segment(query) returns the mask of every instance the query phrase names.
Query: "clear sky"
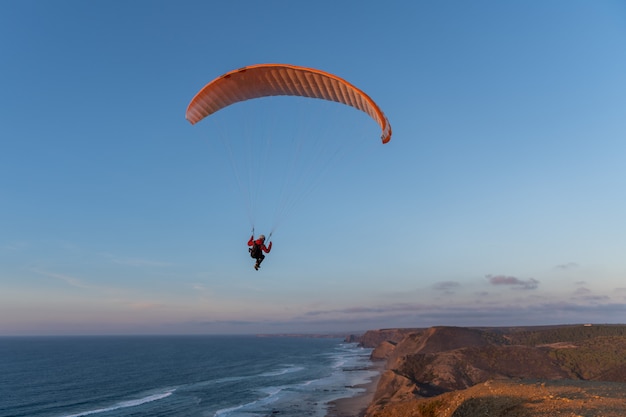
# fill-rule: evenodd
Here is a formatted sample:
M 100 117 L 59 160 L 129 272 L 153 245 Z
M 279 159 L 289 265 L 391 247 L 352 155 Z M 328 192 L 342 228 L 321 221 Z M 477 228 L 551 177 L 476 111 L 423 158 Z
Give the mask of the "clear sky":
M 620 1 L 314 1 L 58 1 L 6 0 L 0 2 L 0 335 L 63 334 L 246 333 L 356 331 L 385 327 L 448 325 L 511 325 L 626 322 L 626 5 Z M 309 141 L 334 143 L 358 136 L 332 165 L 317 161 L 324 175 L 304 174 L 313 184 L 273 234 L 274 248 L 257 272 L 245 246 L 251 231 L 250 202 L 237 184 L 241 121 L 267 109 L 277 108 L 279 115 L 266 129 L 245 127 L 254 141 L 301 129 Z M 241 103 L 193 126 L 184 117 L 189 100 L 209 81 L 230 70 L 257 63 L 284 63 L 313 67 L 336 74 L 368 93 L 384 110 L 395 130 L 390 144 L 380 145 L 378 126 L 359 111 L 334 104 L 330 110 L 313 100 L 283 99 Z M 264 210 L 277 205 L 271 193 L 279 188 L 281 160 L 291 161 L 282 148 L 272 152 L 270 165 L 251 158 L 265 178 L 254 226 L 265 234 L 271 227 Z M 234 159 L 215 131 L 229 129 Z M 301 104 L 305 109 L 302 120 L 289 112 Z

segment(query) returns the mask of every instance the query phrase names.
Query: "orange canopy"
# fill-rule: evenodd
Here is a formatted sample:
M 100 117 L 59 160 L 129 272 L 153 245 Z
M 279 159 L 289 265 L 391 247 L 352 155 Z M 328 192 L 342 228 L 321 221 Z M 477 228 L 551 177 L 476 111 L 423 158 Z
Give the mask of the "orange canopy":
M 227 73 L 213 80 L 198 92 L 187 108 L 186 119 L 194 124 L 223 108 L 238 102 L 261 97 L 286 95 L 315 98 L 338 102 L 351 106 L 366 113 L 378 123 L 382 130 L 381 142 L 386 143 L 391 139 L 392 130 L 388 120 L 379 107 L 371 98 L 362 91 L 343 79 L 332 74 L 316 69 L 283 64 L 259 64 L 238 69 Z

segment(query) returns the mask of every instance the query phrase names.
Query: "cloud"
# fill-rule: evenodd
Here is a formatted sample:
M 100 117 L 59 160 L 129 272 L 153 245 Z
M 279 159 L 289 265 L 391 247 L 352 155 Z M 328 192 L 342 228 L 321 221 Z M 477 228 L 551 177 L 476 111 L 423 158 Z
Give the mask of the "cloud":
M 58 334 L 63 327 L 63 334 L 165 334 L 208 334 L 309 333 L 348 332 L 353 333 L 373 329 L 402 327 L 407 328 L 424 328 L 443 325 L 456 326 L 514 326 L 589 323 L 620 323 L 626 315 L 626 304 L 613 302 L 603 299 L 574 299 L 559 302 L 552 298 L 531 303 L 527 300 L 508 300 L 503 297 L 496 297 L 497 303 L 476 303 L 473 299 L 462 302 L 432 303 L 384 303 L 372 305 L 367 304 L 341 307 L 330 306 L 325 310 L 319 307 L 291 313 L 287 312 L 239 311 L 214 317 L 206 311 L 199 316 L 195 313 L 191 316 L 183 315 L 154 317 L 158 312 L 167 313 L 173 307 L 144 300 L 127 303 L 123 300 L 119 300 L 124 316 L 132 317 L 134 321 L 126 321 L 122 324 L 102 321 L 95 323 L 89 314 L 75 321 L 28 330 L 32 333 Z M 71 326 L 81 326 L 74 331 Z M 0 333 L 3 324 L 0 319 Z
M 584 287 L 579 287 L 574 291 L 573 295 L 574 295 L 573 299 L 590 303 L 600 303 L 605 302 L 610 300 L 610 297 L 603 295 L 594 295 L 592 290 L 588 288 Z
M 155 302 L 151 301 L 130 301 L 125 303 L 128 307 L 134 310 L 144 311 L 149 310 L 153 310 L 165 308 L 165 304 Z
M 572 262 L 567 262 L 569 263 L 566 263 L 558 265 L 555 266 L 556 269 L 567 270 L 578 268 L 580 266 L 576 263 Z
M 126 294 L 125 290 L 116 287 L 104 286 L 92 283 L 87 280 L 75 277 L 70 275 L 38 269 L 31 269 L 31 271 L 37 274 L 60 281 L 71 287 L 76 288 L 90 292 L 95 292 L 102 295 L 115 295 Z
M 279 319 L 275 318 L 250 317 L 231 320 L 209 320 L 196 323 L 206 330 L 217 332 L 225 330 L 231 332 L 264 332 L 279 331 L 300 333 L 304 332 L 338 330 L 337 331 L 403 327 L 417 328 L 441 325 L 464 326 L 513 326 L 579 323 L 608 323 L 617 321 L 608 318 L 623 317 L 626 312 L 626 305 L 617 303 L 603 303 L 599 302 L 586 304 L 566 302 L 552 302 L 528 305 L 505 303 L 488 307 L 483 305 L 469 304 L 444 305 L 438 304 L 387 304 L 370 307 L 365 306 L 352 308 L 310 311 L 298 316 Z
M 72 287 L 83 289 L 91 289 L 95 287 L 91 285 L 78 278 L 64 274 L 57 273 L 45 271 L 37 269 L 32 269 L 32 271 L 38 274 L 59 280 Z
M 434 284 L 433 288 L 437 291 L 441 291 L 446 293 L 447 294 L 452 294 L 456 288 L 460 287 L 460 283 L 453 281 L 444 281 Z
M 618 322 L 626 313 L 626 305 L 618 303 L 547 302 L 549 303 L 518 304 L 503 303 L 496 305 L 479 305 L 475 303 L 445 304 L 383 304 L 372 307 L 364 306 L 339 310 L 331 308 L 325 311 L 319 310 L 313 314 L 306 313 L 284 318 L 243 317 L 226 323 L 233 325 L 257 325 L 250 328 L 256 332 L 265 326 L 288 327 L 297 332 L 324 330 L 338 330 L 390 328 L 397 327 L 427 327 L 439 325 L 484 326 L 536 325 L 592 322 L 599 323 Z
M 585 295 L 587 296 L 581 296 L 576 298 L 578 299 L 586 302 L 595 303 L 600 303 L 605 302 L 610 300 L 610 296 L 598 295 Z
M 401 313 L 414 312 L 426 307 L 422 304 L 400 303 L 397 304 L 393 304 L 380 306 L 356 307 L 350 307 L 342 309 L 316 310 L 309 311 L 303 314 L 307 317 L 327 315 L 338 314 L 344 315 L 367 314 L 378 314 Z
M 624 287 L 619 287 L 614 289 L 614 293 L 616 293 L 615 295 L 620 297 L 625 300 L 626 300 L 626 288 Z
M 201 283 L 193 283 L 192 285 L 191 283 L 191 288 L 196 291 L 201 292 L 206 292 L 210 291 L 210 288 L 209 288 L 205 285 Z
M 584 287 L 579 287 L 574 292 L 574 299 L 590 303 L 600 303 L 605 302 L 610 300 L 610 297 L 605 295 L 596 295 L 592 294 L 592 290 Z
M 502 275 L 487 275 L 486 277 L 491 285 L 502 285 L 511 286 L 515 288 L 527 290 L 532 290 L 538 288 L 539 281 L 533 278 L 527 280 L 523 280 L 515 277 Z

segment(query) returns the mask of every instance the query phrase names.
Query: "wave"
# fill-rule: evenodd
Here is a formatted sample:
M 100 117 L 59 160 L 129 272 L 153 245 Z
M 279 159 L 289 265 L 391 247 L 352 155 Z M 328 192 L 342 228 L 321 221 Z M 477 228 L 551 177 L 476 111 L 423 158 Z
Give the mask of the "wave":
M 253 378 L 256 376 L 252 375 L 245 375 L 243 376 L 238 376 L 226 377 L 215 379 L 204 381 L 202 384 L 206 385 L 211 384 L 218 384 L 228 382 L 234 382 L 241 381 Z M 201 384 L 196 384 L 199 385 Z
M 133 407 L 141 405 L 147 403 L 163 399 L 170 396 L 176 389 L 172 389 L 162 393 L 153 394 L 142 398 L 131 400 L 123 401 L 108 407 L 91 410 L 69 415 L 65 415 L 62 417 L 81 417 L 89 415 L 107 412 L 125 408 Z
M 262 377 L 262 378 L 279 376 L 304 370 L 305 368 L 301 366 L 289 365 L 284 365 L 287 367 L 276 370 L 256 374 L 248 375 L 243 375 L 224 377 L 215 379 L 211 379 L 194 383 L 189 386 L 199 387 L 212 385 L 219 384 L 236 382 L 249 380 Z
M 214 417 L 217 417 L 226 415 L 232 412 L 240 409 L 246 406 L 246 404 L 242 405 L 240 405 L 233 407 L 222 409 L 215 412 Z
M 243 409 L 252 408 L 257 406 L 270 404 L 278 399 L 278 395 L 284 390 L 284 387 L 267 387 L 259 390 L 260 392 L 264 392 L 267 396 L 253 401 L 246 404 L 242 404 L 232 407 L 222 409 L 215 412 L 214 417 L 218 417 L 225 416 L 235 411 Z
M 278 376 L 290 373 L 302 371 L 304 368 L 300 366 L 288 365 L 285 366 L 287 367 L 274 371 L 266 372 L 259 375 L 259 376 L 263 377 Z
M 367 349 L 355 343 L 345 343 L 336 347 L 334 352 L 327 354 L 327 357 L 333 359 L 332 368 L 337 369 L 341 368 L 345 371 L 350 370 L 358 370 L 361 368 L 365 368 L 369 366 L 369 353 L 372 349 Z

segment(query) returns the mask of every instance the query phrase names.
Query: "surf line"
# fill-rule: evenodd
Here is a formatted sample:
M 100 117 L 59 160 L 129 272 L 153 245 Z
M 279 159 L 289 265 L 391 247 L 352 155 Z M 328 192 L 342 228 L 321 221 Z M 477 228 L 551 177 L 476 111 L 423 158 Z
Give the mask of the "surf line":
M 133 407 L 141 405 L 150 402 L 156 401 L 170 396 L 176 389 L 173 389 L 162 393 L 150 395 L 146 397 L 133 400 L 123 401 L 109 407 L 92 410 L 69 415 L 65 415 L 62 417 L 81 417 L 89 415 L 112 411 L 119 409 Z

